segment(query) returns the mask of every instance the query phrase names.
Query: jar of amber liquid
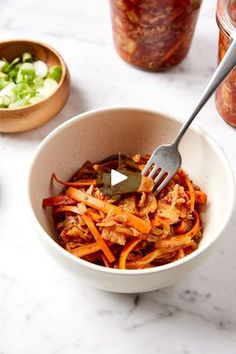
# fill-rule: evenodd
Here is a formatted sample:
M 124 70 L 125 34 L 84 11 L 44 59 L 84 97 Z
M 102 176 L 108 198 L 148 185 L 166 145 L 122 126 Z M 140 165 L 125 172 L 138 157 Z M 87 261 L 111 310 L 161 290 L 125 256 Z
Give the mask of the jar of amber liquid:
M 236 33 L 236 0 L 218 0 L 217 5 L 217 10 L 216 17 L 219 28 L 219 37 L 218 58 L 218 62 L 220 62 L 224 56 L 230 44 L 230 37 L 233 32 Z M 236 68 L 234 68 L 219 87 L 216 92 L 216 106 L 218 111 L 224 120 L 228 123 L 234 127 L 236 127 Z
M 165 70 L 178 64 L 185 58 L 190 48 L 202 0 L 110 0 L 114 42 L 118 53 L 124 60 L 136 66 L 147 70 L 156 71 L 160 71 Z

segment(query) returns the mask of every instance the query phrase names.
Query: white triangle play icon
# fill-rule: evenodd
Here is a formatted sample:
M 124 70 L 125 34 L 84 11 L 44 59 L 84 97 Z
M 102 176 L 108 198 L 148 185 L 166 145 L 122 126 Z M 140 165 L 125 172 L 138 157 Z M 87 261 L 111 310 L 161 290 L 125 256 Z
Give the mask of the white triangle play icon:
M 125 175 L 113 169 L 111 171 L 111 186 L 113 186 L 127 179 L 128 177 Z

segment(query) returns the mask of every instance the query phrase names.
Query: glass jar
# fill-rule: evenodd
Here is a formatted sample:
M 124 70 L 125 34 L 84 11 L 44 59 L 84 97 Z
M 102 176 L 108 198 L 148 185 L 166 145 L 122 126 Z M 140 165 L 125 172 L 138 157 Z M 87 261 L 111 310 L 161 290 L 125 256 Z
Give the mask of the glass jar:
M 160 71 L 165 70 L 180 63 L 186 56 L 189 51 L 202 0 L 110 0 L 113 32 L 113 36 L 116 49 L 120 56 L 126 61 L 136 66 L 147 70 L 156 71 Z
M 236 31 L 236 0 L 218 0 L 217 5 L 217 10 L 216 17 L 219 29 L 219 35 L 218 58 L 218 62 L 220 62 L 224 56 L 229 46 L 230 42 L 230 37 L 231 33 Z M 236 127 L 236 69 L 235 67 L 219 87 L 216 92 L 216 106 L 218 111 L 224 120 L 228 123 L 234 127 Z

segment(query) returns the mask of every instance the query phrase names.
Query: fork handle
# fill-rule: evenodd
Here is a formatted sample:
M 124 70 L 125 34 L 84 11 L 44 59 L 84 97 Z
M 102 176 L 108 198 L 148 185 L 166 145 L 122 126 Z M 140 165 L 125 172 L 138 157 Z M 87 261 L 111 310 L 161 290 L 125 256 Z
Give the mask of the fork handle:
M 213 75 L 211 79 L 200 98 L 198 103 L 196 107 L 192 113 L 190 117 L 183 125 L 180 129 L 174 142 L 173 143 L 177 148 L 180 142 L 180 141 L 188 128 L 196 116 L 202 108 L 212 95 L 216 89 L 229 73 L 233 69 L 236 64 L 236 32 L 232 38 L 232 35 L 230 39 L 232 41 L 228 49 L 219 65 Z

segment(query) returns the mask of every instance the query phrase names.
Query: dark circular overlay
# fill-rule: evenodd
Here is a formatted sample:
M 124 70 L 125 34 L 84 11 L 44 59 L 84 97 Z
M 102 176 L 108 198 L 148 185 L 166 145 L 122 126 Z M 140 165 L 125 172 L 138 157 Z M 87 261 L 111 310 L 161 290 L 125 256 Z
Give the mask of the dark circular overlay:
M 141 172 L 138 166 L 134 161 L 134 160 L 127 156 L 123 155 L 112 155 L 102 162 L 107 163 L 108 167 L 106 168 L 106 172 L 101 173 L 97 175 L 96 183 L 99 187 L 100 191 L 105 195 L 111 196 L 124 194 L 129 193 L 137 192 L 141 183 L 142 177 Z M 111 183 L 111 170 L 113 169 L 128 177 L 125 180 L 112 186 Z M 117 161 L 117 164 L 113 163 L 113 161 Z M 111 166 L 109 169 L 109 162 Z

